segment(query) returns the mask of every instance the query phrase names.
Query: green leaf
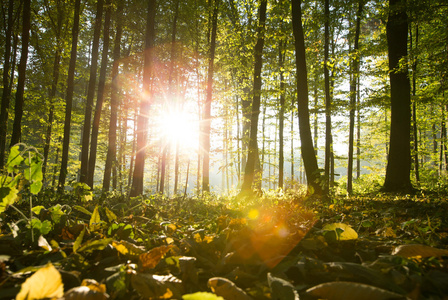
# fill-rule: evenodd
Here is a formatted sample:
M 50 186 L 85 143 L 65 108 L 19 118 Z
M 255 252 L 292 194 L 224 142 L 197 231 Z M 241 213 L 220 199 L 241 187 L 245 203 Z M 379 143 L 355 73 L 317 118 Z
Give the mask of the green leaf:
M 0 207 L 0 212 L 1 214 L 5 210 L 7 206 L 12 204 L 16 201 L 17 197 L 18 191 L 16 188 L 12 187 L 0 187 L 0 200 L 1 198 Z
M 15 167 L 19 166 L 20 164 L 24 159 L 20 154 L 19 147 L 20 146 L 13 146 L 10 151 L 10 153 L 8 157 L 7 164 L 6 164 L 8 172 L 12 173 L 13 172 L 14 172 Z
M 86 229 L 86 228 L 87 227 L 84 227 L 79 235 L 76 239 L 73 246 L 73 252 L 76 253 L 80 247 L 82 243 L 85 233 Z
M 92 213 L 83 207 L 78 205 L 76 205 L 72 207 L 77 210 L 90 216 L 92 216 Z
M 110 222 L 117 221 L 118 218 L 117 217 L 111 210 L 106 207 L 105 208 L 106 215 L 109 221 Z
M 40 205 L 41 206 L 36 206 L 31 209 L 36 215 L 39 215 L 41 210 L 44 209 L 45 209 L 45 207 Z
M 99 250 L 103 250 L 108 244 L 112 242 L 113 239 L 109 238 L 105 239 L 97 240 L 91 240 L 87 242 L 83 245 L 77 249 L 77 252 L 82 252 L 91 253 L 92 251 Z

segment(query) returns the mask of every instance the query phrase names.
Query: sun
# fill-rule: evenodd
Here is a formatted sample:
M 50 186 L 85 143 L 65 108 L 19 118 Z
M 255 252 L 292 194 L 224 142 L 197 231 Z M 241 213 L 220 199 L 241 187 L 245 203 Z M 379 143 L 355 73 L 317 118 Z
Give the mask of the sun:
M 178 108 L 169 108 L 161 113 L 159 122 L 161 137 L 163 139 L 172 146 L 179 144 L 183 151 L 188 150 L 190 151 L 198 148 L 199 134 L 199 127 L 197 114 L 184 108 L 176 109 Z

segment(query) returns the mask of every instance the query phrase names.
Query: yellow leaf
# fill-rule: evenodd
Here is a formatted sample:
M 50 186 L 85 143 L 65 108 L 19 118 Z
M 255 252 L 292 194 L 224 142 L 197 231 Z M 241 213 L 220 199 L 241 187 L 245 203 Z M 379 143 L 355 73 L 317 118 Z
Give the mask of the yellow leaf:
M 385 237 L 389 237 L 396 238 L 396 234 L 394 230 L 391 227 L 387 227 L 383 233 L 383 234 Z
M 348 225 L 343 223 L 331 223 L 333 224 L 328 224 L 323 227 L 323 231 L 337 231 L 337 229 L 342 230 L 342 231 L 339 235 L 339 240 L 353 240 L 358 238 L 358 236 L 357 232 Z
M 50 263 L 37 271 L 22 284 L 20 292 L 16 295 L 16 300 L 28 300 L 50 298 L 59 298 L 63 296 L 64 292 L 62 280 L 59 271 Z
M 103 284 L 98 283 L 96 280 L 92 279 L 83 279 L 81 286 L 85 286 L 89 288 L 91 290 L 96 291 L 102 293 L 106 293 L 106 286 Z
M 115 249 L 116 248 L 117 251 L 124 255 L 129 255 L 133 256 L 142 254 L 144 251 L 142 249 L 135 245 L 131 243 L 126 241 L 122 241 L 118 242 L 113 240 L 112 245 Z
M 41 235 L 40 235 L 38 239 L 38 246 L 48 251 L 52 251 L 52 247 L 51 246 L 45 238 Z
M 403 245 L 396 247 L 392 253 L 392 255 L 396 255 L 404 257 L 418 257 L 418 256 L 423 258 L 428 257 L 435 257 L 448 256 L 448 250 L 436 248 L 419 244 L 411 244 L 407 245 Z
M 174 245 L 169 245 L 167 246 L 162 246 L 151 249 L 150 251 L 146 253 L 140 254 L 139 258 L 143 269 L 153 269 L 159 263 L 162 258 L 173 246 Z
M 94 230 L 100 229 L 100 221 L 101 223 L 100 215 L 98 210 L 98 206 L 96 206 L 92 214 L 89 224 L 89 229 L 92 231 L 96 231 Z

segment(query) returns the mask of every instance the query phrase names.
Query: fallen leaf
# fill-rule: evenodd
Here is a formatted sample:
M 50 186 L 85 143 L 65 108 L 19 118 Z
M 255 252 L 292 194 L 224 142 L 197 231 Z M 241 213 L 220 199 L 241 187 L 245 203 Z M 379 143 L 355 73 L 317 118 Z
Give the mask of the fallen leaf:
M 43 267 L 37 271 L 22 284 L 20 292 L 16 295 L 16 300 L 28 300 L 50 298 L 59 298 L 63 296 L 64 290 L 62 281 L 61 276 L 58 270 L 50 263 Z
M 293 285 L 289 282 L 283 279 L 276 277 L 272 276 L 272 274 L 268 272 L 267 277 L 269 286 L 271 290 L 271 299 L 278 300 L 284 300 L 288 299 L 295 300 L 299 300 L 299 296 Z
M 182 296 L 182 299 L 187 300 L 223 300 L 225 299 L 212 293 L 204 292 L 197 292 L 193 294 L 187 294 Z
M 148 269 L 153 269 L 159 263 L 162 258 L 173 246 L 174 245 L 169 245 L 167 246 L 162 246 L 151 249 L 149 252 L 140 254 L 139 259 L 142 264 L 142 268 L 143 270 Z
M 369 285 L 353 282 L 331 282 L 320 284 L 311 288 L 305 292 L 315 297 L 323 298 L 329 300 L 338 300 L 342 299 L 347 300 L 356 300 L 360 299 L 367 300 L 378 300 L 403 299 L 407 299 L 405 296 L 398 294 L 382 289 Z
M 332 224 L 328 224 L 323 227 L 323 231 L 333 231 L 337 233 L 338 239 L 339 240 L 353 240 L 358 238 L 358 236 L 357 232 L 348 225 L 343 223 L 330 223 Z
M 224 299 L 241 300 L 251 300 L 252 298 L 247 295 L 243 290 L 238 287 L 231 281 L 225 278 L 219 277 L 213 277 L 208 280 L 208 286 L 215 294 L 224 298 Z
M 448 256 L 448 250 L 436 248 L 424 245 L 418 244 L 410 244 L 406 245 L 403 245 L 396 247 L 392 253 L 392 255 L 396 255 L 409 258 L 410 257 L 415 257 L 419 256 L 423 258 L 428 257 L 435 257 Z

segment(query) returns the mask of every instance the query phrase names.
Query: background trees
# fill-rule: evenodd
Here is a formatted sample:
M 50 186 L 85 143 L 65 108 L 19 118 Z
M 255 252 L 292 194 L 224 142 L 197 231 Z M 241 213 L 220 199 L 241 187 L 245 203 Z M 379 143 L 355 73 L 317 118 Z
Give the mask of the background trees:
M 318 190 L 324 181 L 316 182 L 320 169 L 325 169 L 327 188 L 333 178 L 338 179 L 349 174 L 337 188 L 357 191 L 353 181 L 377 176 L 381 186 L 387 168 L 404 171 L 398 175 L 387 172 L 385 186 L 434 185 L 440 176 L 445 176 L 448 165 L 446 114 L 447 64 L 447 7 L 443 1 L 407 1 L 406 10 L 401 12 L 408 22 L 396 21 L 401 27 L 400 55 L 388 62 L 400 40 L 393 37 L 395 1 L 327 1 L 290 2 L 296 14 L 301 9 L 303 34 L 301 39 L 288 1 L 268 1 L 266 7 L 265 34 L 263 52 L 255 51 L 258 40 L 258 12 L 265 1 L 211 1 L 201 0 L 153 2 L 129 1 L 105 1 L 102 14 L 100 1 L 82 1 L 75 55 L 71 54 L 76 17 L 71 12 L 77 2 L 62 0 L 38 1 L 30 4 L 29 39 L 27 43 L 26 1 L 2 1 L 2 28 L 0 32 L 2 77 L 2 99 L 0 119 L 0 159 L 4 164 L 7 146 L 18 141 L 18 129 L 22 133 L 19 140 L 37 147 L 44 154 L 46 185 L 52 187 L 58 175 L 62 184 L 78 182 L 86 182 L 90 187 L 108 189 L 110 173 L 113 187 L 136 196 L 146 191 L 173 195 L 188 185 L 189 192 L 240 190 L 247 166 L 250 175 L 252 163 L 251 152 L 259 156 L 260 184 L 263 189 L 290 188 L 306 182 Z M 399 104 L 400 108 L 414 107 L 402 117 L 413 124 L 412 139 L 408 124 L 399 135 L 395 130 L 395 84 L 389 81 L 389 69 L 399 70 L 390 73 L 391 79 L 408 72 L 413 81 L 408 102 Z M 208 87 L 210 54 L 215 29 L 215 43 L 213 66 L 213 88 Z M 22 111 L 23 115 L 14 132 L 12 119 Z M 393 166 L 399 159 L 410 156 L 405 167 Z M 390 184 L 389 179 L 409 178 L 406 182 Z M 23 86 L 23 110 L 13 99 L 20 99 Z M 415 170 L 419 170 L 420 182 L 413 181 Z M 210 145 L 198 142 L 209 135 Z M 259 76 L 253 72 L 260 61 Z M 64 119 L 64 111 L 72 112 Z M 260 122 L 252 122 L 259 115 Z

